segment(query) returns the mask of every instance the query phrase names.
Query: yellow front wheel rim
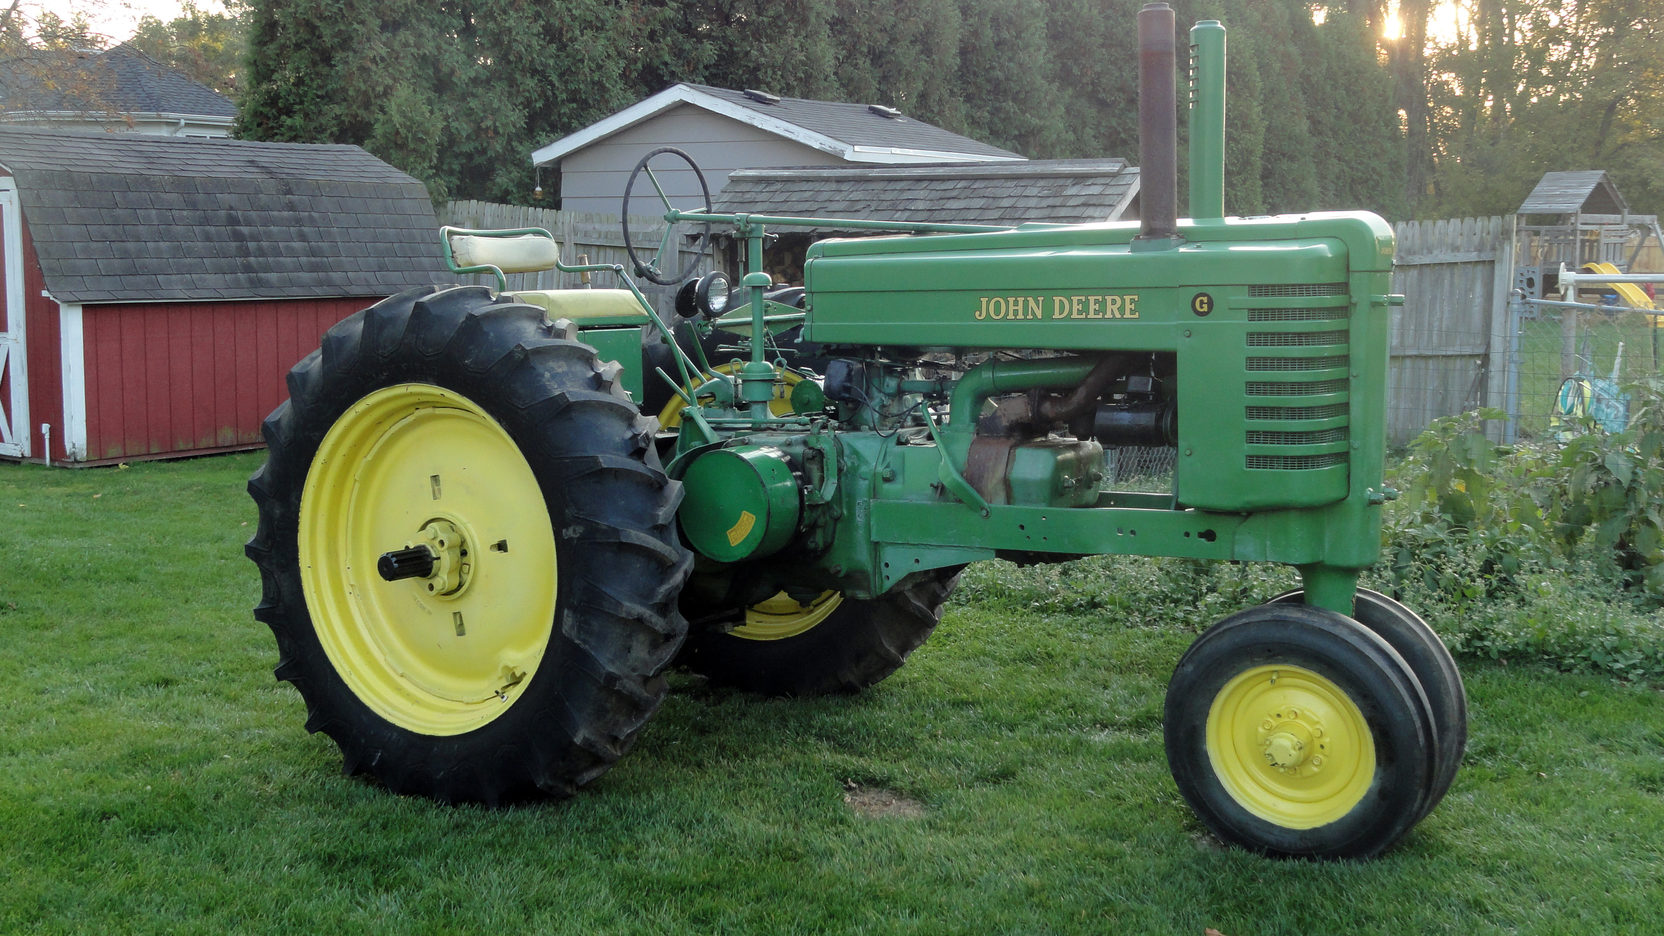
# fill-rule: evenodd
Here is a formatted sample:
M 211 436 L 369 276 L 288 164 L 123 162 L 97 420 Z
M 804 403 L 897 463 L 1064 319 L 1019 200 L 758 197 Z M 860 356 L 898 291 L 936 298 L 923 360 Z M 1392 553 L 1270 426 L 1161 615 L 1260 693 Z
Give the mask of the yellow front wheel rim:
M 1375 741 L 1363 713 L 1342 688 L 1322 675 L 1301 667 L 1273 665 L 1253 668 L 1234 677 L 1216 694 L 1207 717 L 1206 744 L 1212 768 L 1229 795 L 1250 814 L 1287 829 L 1310 829 L 1339 820 L 1361 802 L 1373 783 L 1376 766 Z
M 410 383 L 380 389 L 355 402 L 328 430 L 311 464 L 302 493 L 298 542 L 303 590 L 318 638 L 336 672 L 363 703 L 392 724 L 424 735 L 456 735 L 478 728 L 507 711 L 530 683 L 548 646 L 554 614 L 557 582 L 553 529 L 537 480 L 514 440 L 489 414 L 464 396 L 433 385 Z M 382 554 L 423 544 L 442 556 L 431 576 L 386 582 L 375 569 Z

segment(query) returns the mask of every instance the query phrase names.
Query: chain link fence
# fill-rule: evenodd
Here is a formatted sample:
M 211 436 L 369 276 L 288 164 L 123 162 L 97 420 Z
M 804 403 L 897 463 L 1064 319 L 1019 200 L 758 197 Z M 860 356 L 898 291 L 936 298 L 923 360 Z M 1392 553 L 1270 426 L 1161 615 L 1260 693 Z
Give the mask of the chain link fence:
M 1627 424 L 1629 399 L 1624 387 L 1641 379 L 1660 375 L 1664 357 L 1658 316 L 1626 306 L 1609 306 L 1597 309 L 1571 309 L 1531 303 L 1516 303 L 1517 330 L 1510 377 L 1514 388 L 1513 427 L 1515 439 L 1545 439 L 1573 431 L 1587 417 L 1609 431 L 1621 431 Z

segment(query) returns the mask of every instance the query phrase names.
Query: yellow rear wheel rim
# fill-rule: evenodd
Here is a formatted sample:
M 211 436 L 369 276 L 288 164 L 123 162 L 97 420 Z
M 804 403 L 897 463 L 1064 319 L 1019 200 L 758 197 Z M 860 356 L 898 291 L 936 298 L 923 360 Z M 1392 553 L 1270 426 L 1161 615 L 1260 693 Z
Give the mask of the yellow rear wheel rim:
M 827 589 L 807 603 L 800 602 L 783 591 L 746 609 L 744 623 L 728 632 L 732 635 L 744 639 L 764 641 L 783 639 L 800 635 L 823 623 L 843 602 L 842 592 Z
M 1343 689 L 1322 675 L 1300 667 L 1272 665 L 1253 668 L 1234 677 L 1217 693 L 1208 712 L 1205 743 L 1212 767 L 1228 794 L 1249 813 L 1288 829 L 1310 829 L 1338 821 L 1360 803 L 1372 785 L 1376 767 L 1374 738 L 1361 711 Z
M 793 412 L 790 396 L 792 388 L 804 379 L 799 373 L 782 369 L 779 375 L 779 381 L 775 383 L 773 395 L 769 403 L 770 413 L 775 416 L 786 416 Z M 660 410 L 658 417 L 662 429 L 669 430 L 679 429 L 682 419 L 682 411 L 687 405 L 680 395 L 674 395 Z M 706 385 L 719 377 L 730 378 L 738 374 L 742 365 L 728 363 L 716 367 L 702 376 Z M 697 400 L 700 387 L 684 388 L 690 396 Z
M 411 383 L 379 389 L 354 403 L 327 432 L 311 465 L 302 494 L 298 541 L 303 589 L 317 635 L 334 669 L 357 697 L 385 720 L 421 735 L 458 735 L 482 726 L 509 709 L 529 685 L 547 648 L 553 622 L 557 581 L 553 529 L 539 485 L 517 445 L 494 419 L 464 396 L 436 386 Z M 387 582 L 376 572 L 376 561 L 383 553 L 420 544 L 442 554 L 443 575 Z
M 800 635 L 825 621 L 843 601 L 841 592 L 829 589 L 805 604 L 782 592 L 746 609 L 744 623 L 728 631 L 730 635 L 744 639 L 764 641 L 784 639 Z M 777 416 L 789 415 L 792 411 L 790 390 L 804 378 L 795 372 L 784 370 L 770 402 L 770 412 Z M 679 397 L 674 397 L 660 410 L 659 419 L 662 429 L 673 430 L 680 428 L 685 402 Z M 736 374 L 739 369 L 731 363 L 713 368 L 714 373 L 726 377 Z

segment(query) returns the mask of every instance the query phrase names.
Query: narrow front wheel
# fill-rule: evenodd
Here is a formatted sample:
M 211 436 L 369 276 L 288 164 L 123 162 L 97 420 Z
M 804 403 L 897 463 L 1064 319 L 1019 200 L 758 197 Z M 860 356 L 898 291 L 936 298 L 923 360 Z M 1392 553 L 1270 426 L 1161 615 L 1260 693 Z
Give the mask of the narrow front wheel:
M 1384 640 L 1352 618 L 1307 605 L 1275 604 L 1258 606 L 1223 620 L 1198 638 L 1181 659 L 1169 685 L 1165 709 L 1165 743 L 1171 771 L 1180 790 L 1204 824 L 1222 840 L 1265 854 L 1327 858 L 1365 858 L 1388 848 L 1414 825 L 1435 781 L 1429 703 L 1409 665 Z
M 1428 700 L 1432 723 L 1435 762 L 1434 781 L 1419 814 L 1424 816 L 1436 806 L 1451 786 L 1464 755 L 1467 735 L 1467 704 L 1464 686 L 1458 668 L 1443 642 L 1427 623 L 1407 607 L 1387 596 L 1365 588 L 1357 588 L 1352 617 L 1384 640 L 1401 655 L 1422 686 Z M 1278 603 L 1301 603 L 1305 592 L 1296 590 L 1276 596 L 1272 601 Z

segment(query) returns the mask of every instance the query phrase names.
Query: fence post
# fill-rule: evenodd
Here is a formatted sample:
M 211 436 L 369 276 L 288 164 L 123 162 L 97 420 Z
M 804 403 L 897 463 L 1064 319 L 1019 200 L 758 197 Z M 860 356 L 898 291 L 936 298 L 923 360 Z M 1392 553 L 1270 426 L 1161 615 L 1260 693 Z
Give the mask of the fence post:
M 1522 367 L 1520 341 L 1523 313 L 1526 305 L 1523 296 L 1513 296 L 1510 289 L 1510 298 L 1507 304 L 1507 318 L 1509 325 L 1509 339 L 1507 349 L 1507 367 L 1504 403 L 1508 418 L 1504 425 L 1502 442 L 1512 445 L 1517 439 L 1520 418 L 1519 385 L 1520 371 Z
M 1513 377 L 1517 365 L 1519 320 L 1510 300 L 1513 287 L 1513 261 L 1515 246 L 1517 216 L 1491 218 L 1487 240 L 1494 245 L 1495 254 L 1490 309 L 1487 321 L 1490 332 L 1486 361 L 1487 370 L 1484 403 L 1491 406 L 1502 405 L 1510 415 L 1510 420 L 1501 427 L 1502 441 L 1511 441 L 1516 417 L 1509 394 L 1511 387 L 1517 395 L 1517 385 Z
M 1577 373 L 1577 343 L 1579 310 L 1566 308 L 1561 310 L 1561 346 L 1560 376 L 1563 380 Z M 1567 301 L 1577 301 L 1575 294 L 1567 297 Z

